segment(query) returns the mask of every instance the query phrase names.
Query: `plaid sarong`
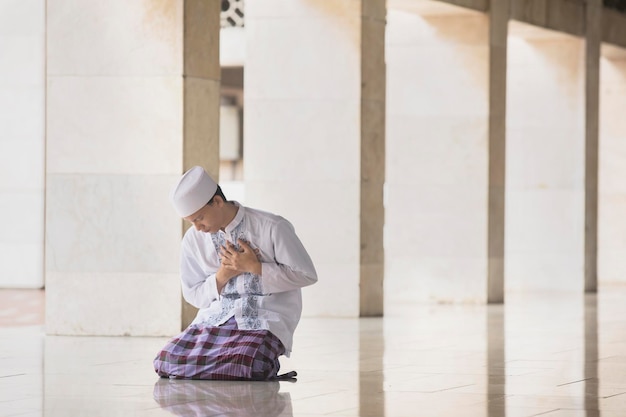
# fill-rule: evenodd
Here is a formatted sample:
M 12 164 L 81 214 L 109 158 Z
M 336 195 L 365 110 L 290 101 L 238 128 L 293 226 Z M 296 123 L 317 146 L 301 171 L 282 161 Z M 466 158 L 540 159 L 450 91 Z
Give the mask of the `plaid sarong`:
M 179 335 L 170 340 L 157 355 L 153 362 L 156 373 L 160 376 L 178 379 L 238 380 L 267 380 L 276 378 L 280 366 L 278 358 L 285 352 L 285 348 L 279 339 L 267 330 L 239 330 L 233 317 L 219 327 L 213 327 L 200 324 L 191 325 Z

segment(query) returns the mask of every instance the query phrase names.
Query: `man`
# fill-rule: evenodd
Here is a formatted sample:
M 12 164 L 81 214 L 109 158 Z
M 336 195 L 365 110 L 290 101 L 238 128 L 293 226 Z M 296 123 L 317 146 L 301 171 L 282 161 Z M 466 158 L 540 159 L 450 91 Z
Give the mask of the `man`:
M 301 288 L 316 283 L 317 277 L 313 263 L 289 222 L 282 217 L 227 201 L 220 188 L 201 167 L 196 166 L 185 173 L 170 193 L 170 199 L 178 214 L 193 225 L 183 236 L 181 251 L 181 274 L 182 292 L 185 299 L 200 310 L 189 327 L 167 344 L 154 360 L 155 371 L 162 377 L 191 379 L 228 379 L 265 380 L 277 378 L 279 367 L 278 357 L 283 354 L 289 357 L 292 347 L 293 334 L 301 316 L 302 305 Z

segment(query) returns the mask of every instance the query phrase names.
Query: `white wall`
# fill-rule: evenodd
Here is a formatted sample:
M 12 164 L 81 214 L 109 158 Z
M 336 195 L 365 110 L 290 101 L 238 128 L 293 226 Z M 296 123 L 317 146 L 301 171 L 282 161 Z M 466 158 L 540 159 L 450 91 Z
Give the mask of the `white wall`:
M 303 290 L 305 315 L 357 316 L 359 311 L 359 249 L 360 119 L 360 37 L 361 1 L 285 1 L 246 2 L 245 127 L 244 155 L 245 195 L 248 205 L 281 214 L 291 221 L 315 263 L 319 277 L 318 284 Z
M 220 30 L 220 65 L 225 67 L 232 66 L 242 66 L 245 64 L 246 52 L 246 27 L 225 27 Z
M 46 320 L 47 332 L 52 334 L 171 335 L 180 330 L 181 308 L 178 259 L 181 223 L 168 201 L 169 190 L 182 172 L 183 124 L 182 34 L 183 22 L 182 2 L 169 0 L 152 4 L 115 0 L 104 2 L 85 2 L 73 0 L 48 0 L 47 124 L 46 245 Z
M 603 45 L 600 69 L 600 154 L 599 191 L 599 216 L 598 271 L 599 283 L 626 283 L 626 145 L 626 49 Z
M 0 0 L 0 287 L 38 288 L 44 286 L 44 188 L 45 168 L 44 163 L 45 141 L 45 0 Z
M 575 37 L 511 22 L 508 46 L 506 199 L 505 286 L 507 291 L 536 291 L 541 290 L 584 291 L 584 167 L 585 137 L 584 90 L 584 40 Z
M 403 301 L 486 302 L 487 263 L 488 121 L 489 114 L 488 101 L 488 19 L 486 15 L 450 6 L 444 10 L 435 10 L 433 14 L 422 14 L 393 9 L 388 10 L 386 49 L 387 72 L 387 150 L 385 248 L 385 293 L 388 298 Z

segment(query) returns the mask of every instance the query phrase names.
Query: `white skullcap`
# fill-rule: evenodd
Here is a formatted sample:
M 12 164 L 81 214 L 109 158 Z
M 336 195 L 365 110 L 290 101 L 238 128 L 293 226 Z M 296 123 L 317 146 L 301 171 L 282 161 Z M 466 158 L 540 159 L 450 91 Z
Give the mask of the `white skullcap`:
M 202 167 L 194 166 L 183 175 L 170 194 L 170 199 L 176 211 L 180 217 L 187 217 L 196 212 L 206 205 L 213 196 L 217 190 L 218 185 L 205 171 Z

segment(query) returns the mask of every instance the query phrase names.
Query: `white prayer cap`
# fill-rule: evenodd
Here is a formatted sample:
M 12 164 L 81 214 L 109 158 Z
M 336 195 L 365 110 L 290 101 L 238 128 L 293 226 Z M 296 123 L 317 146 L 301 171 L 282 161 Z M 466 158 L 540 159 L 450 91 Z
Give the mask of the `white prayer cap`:
M 187 217 L 196 212 L 206 205 L 213 196 L 217 190 L 218 185 L 205 171 L 201 166 L 194 166 L 185 173 L 170 193 L 170 199 L 177 213 L 182 217 Z

